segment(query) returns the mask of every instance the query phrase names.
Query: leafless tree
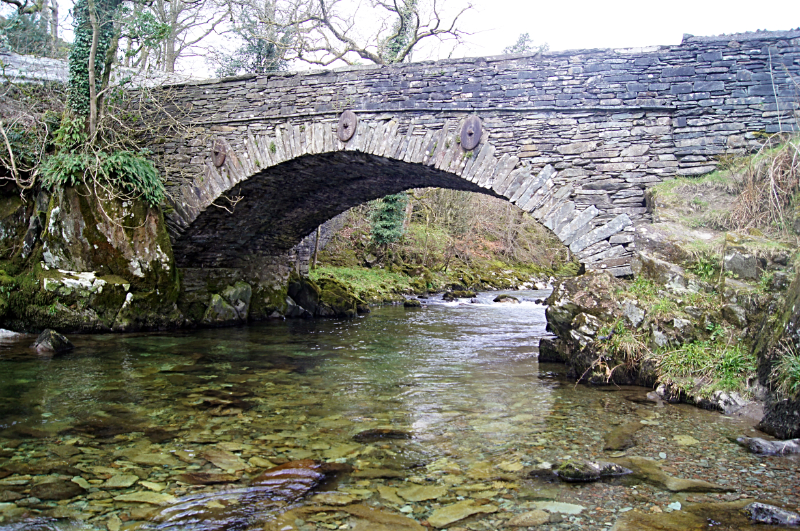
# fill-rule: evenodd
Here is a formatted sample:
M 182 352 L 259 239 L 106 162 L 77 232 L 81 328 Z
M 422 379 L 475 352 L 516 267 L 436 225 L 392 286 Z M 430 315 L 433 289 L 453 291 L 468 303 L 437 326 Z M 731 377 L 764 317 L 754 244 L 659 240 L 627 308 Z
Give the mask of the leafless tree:
M 276 43 L 286 48 L 284 60 L 297 60 L 316 65 L 326 66 L 336 63 L 354 64 L 365 60 L 378 65 L 408 61 L 421 42 L 434 39 L 456 45 L 462 42 L 467 33 L 459 27 L 460 18 L 472 5 L 464 4 L 454 10 L 445 10 L 444 0 L 371 0 L 364 2 L 353 0 L 232 0 L 234 16 L 238 13 L 245 13 L 257 19 L 264 32 L 263 38 L 267 39 L 275 35 L 284 35 L 289 28 L 292 34 L 291 42 L 287 47 L 285 42 Z

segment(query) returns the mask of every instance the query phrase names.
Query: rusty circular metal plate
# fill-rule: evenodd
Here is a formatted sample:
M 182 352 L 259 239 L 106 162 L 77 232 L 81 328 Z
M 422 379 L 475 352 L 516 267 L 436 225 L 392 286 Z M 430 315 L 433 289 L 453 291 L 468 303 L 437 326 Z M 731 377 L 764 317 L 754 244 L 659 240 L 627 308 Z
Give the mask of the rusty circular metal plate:
M 227 148 L 225 144 L 220 141 L 216 141 L 212 150 L 213 161 L 216 167 L 221 167 L 224 163 L 226 158 L 227 152 Z
M 346 110 L 341 115 L 338 126 L 337 131 L 338 138 L 343 142 L 349 141 L 355 133 L 358 123 L 358 119 L 355 113 L 350 110 Z
M 462 128 L 460 139 L 462 148 L 468 151 L 470 151 L 477 147 L 480 142 L 482 134 L 482 126 L 480 118 L 476 116 L 469 116 L 466 120 Z

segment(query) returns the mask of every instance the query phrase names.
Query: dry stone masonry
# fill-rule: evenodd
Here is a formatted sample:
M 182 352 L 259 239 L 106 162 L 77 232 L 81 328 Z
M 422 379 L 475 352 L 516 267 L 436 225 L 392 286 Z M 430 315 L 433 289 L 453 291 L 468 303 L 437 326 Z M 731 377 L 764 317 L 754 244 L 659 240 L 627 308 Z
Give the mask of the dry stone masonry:
M 292 249 L 321 223 L 364 201 L 414 187 L 436 186 L 484 193 L 508 199 L 553 231 L 591 269 L 607 269 L 619 275 L 630 274 L 634 223 L 649 221 L 644 199 L 645 188 L 668 177 L 698 175 L 714 170 L 721 156 L 756 150 L 769 133 L 799 130 L 800 30 L 708 37 L 686 36 L 680 45 L 630 50 L 585 50 L 318 71 L 251 76 L 172 86 L 168 92 L 190 133 L 163 145 L 173 204 L 168 219 L 177 263 L 184 268 L 234 268 L 253 271 L 294 257 Z

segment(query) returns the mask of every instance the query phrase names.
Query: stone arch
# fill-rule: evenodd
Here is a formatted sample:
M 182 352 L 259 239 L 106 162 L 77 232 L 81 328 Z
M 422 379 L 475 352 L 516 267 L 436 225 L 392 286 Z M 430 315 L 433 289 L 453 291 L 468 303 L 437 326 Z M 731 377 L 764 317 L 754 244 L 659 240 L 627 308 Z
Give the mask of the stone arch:
M 485 131 L 478 147 L 468 152 L 459 143 L 462 120 L 448 120 L 440 130 L 431 130 L 412 122 L 402 133 L 398 120 L 362 122 L 348 141 L 342 142 L 337 135 L 337 124 L 332 122 L 313 122 L 275 127 L 274 134 L 248 135 L 235 145 L 220 137 L 209 148 L 202 177 L 182 186 L 173 198 L 173 211 L 167 216 L 177 263 L 185 267 L 232 267 L 242 253 L 268 254 L 288 250 L 318 225 L 339 212 L 367 200 L 414 187 L 435 186 L 478 192 L 504 198 L 527 212 L 553 232 L 590 268 L 594 264 L 618 265 L 618 274 L 627 274 L 626 245 L 632 238 L 612 243 L 608 239 L 633 224 L 625 213 L 603 224 L 597 221 L 600 211 L 592 205 L 579 211 L 572 199 L 573 189 L 566 177 L 560 178 L 557 170 L 549 163 L 537 172 L 513 155 L 498 152 Z M 303 194 L 316 194 L 295 210 L 268 211 L 281 201 L 304 202 Z M 374 190 L 366 176 L 370 166 L 376 175 Z M 313 173 L 320 191 L 310 190 L 307 185 Z M 314 210 L 313 201 L 319 204 L 316 212 L 299 219 L 298 212 Z M 252 224 L 256 215 L 268 221 Z M 326 171 L 332 178 L 324 181 Z M 259 184 L 269 181 L 269 188 Z M 267 210 L 258 211 L 260 204 Z

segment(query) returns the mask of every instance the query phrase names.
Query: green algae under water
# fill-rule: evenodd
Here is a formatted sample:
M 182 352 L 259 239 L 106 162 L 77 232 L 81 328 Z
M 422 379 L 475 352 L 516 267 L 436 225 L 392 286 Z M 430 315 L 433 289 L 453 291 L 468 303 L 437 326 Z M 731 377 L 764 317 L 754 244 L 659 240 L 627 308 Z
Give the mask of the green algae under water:
M 564 366 L 537 363 L 537 343 L 545 333 L 544 307 L 530 302 L 546 292 L 519 292 L 523 304 L 492 304 L 493 294 L 479 294 L 478 303 L 431 304 L 417 310 L 386 306 L 358 319 L 269 322 L 241 328 L 174 332 L 167 334 L 73 336 L 76 351 L 53 359 L 36 357 L 27 338 L 0 344 L 0 530 L 184 529 L 189 530 L 281 529 L 285 530 L 360 529 L 358 515 L 330 507 L 332 502 L 378 508 L 423 522 L 452 504 L 466 504 L 482 510 L 445 528 L 481 530 L 507 529 L 518 515 L 544 508 L 549 519 L 535 529 L 606 529 L 631 509 L 667 520 L 675 503 L 720 502 L 756 497 L 797 509 L 800 464 L 792 458 L 751 456 L 730 439 L 753 432 L 750 422 L 684 406 L 659 405 L 645 400 L 646 389 L 577 387 L 564 377 Z M 549 477 L 528 478 L 529 470 L 569 458 L 605 459 L 603 436 L 617 425 L 638 419 L 643 425 L 626 455 L 656 458 L 671 475 L 709 480 L 734 490 L 725 494 L 674 494 L 647 483 L 625 480 L 567 486 Z M 347 464 L 355 470 L 322 487 L 323 493 L 294 500 L 277 498 L 249 485 L 249 480 L 273 465 L 301 459 Z M 411 439 L 355 440 L 353 436 L 372 429 L 391 429 L 409 433 Z M 205 474 L 220 481 L 210 485 L 190 485 L 185 478 Z M 373 522 L 363 529 L 410 529 L 393 522 Z

